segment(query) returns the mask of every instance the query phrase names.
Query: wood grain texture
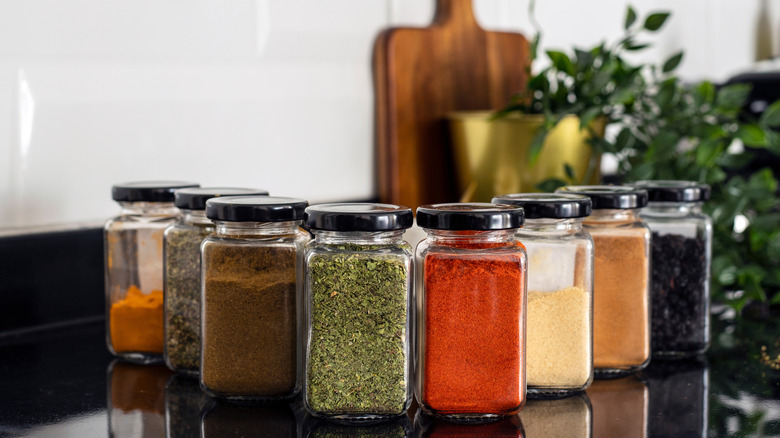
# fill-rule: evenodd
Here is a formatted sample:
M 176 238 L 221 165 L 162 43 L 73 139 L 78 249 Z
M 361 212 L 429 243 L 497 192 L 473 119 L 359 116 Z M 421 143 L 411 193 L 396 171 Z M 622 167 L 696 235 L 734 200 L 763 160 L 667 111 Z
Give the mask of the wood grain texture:
M 528 43 L 524 36 L 517 33 L 484 31 L 477 23 L 473 13 L 471 0 L 437 0 L 434 22 L 427 28 L 389 28 L 379 35 L 375 43 L 373 59 L 376 126 L 376 159 L 379 196 L 383 202 L 405 205 L 414 208 L 422 204 L 440 202 L 455 202 L 458 198 L 451 150 L 448 139 L 446 117 L 449 112 L 461 110 L 493 110 L 506 105 L 511 97 L 525 86 L 530 59 Z

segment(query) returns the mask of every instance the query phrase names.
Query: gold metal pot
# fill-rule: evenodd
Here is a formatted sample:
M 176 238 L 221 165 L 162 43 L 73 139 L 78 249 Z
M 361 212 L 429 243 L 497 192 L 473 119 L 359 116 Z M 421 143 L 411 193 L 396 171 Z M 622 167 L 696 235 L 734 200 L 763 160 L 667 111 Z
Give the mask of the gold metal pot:
M 563 165 L 567 163 L 573 168 L 577 184 L 583 182 L 590 160 L 594 160 L 594 172 L 587 183 L 596 183 L 599 179 L 600 156 L 593 156 L 591 148 L 587 141 L 589 137 L 588 130 L 579 130 L 580 119 L 573 115 L 564 117 L 548 135 L 537 161 L 532 167 L 528 162 L 528 150 L 538 128 L 543 122 L 543 116 L 514 114 L 500 119 L 490 120 L 491 112 L 457 112 L 449 115 L 450 127 L 459 191 L 462 202 L 489 202 L 494 195 L 538 191 L 536 184 L 552 177 L 568 181 Z M 599 135 L 604 135 L 604 120 L 595 120 L 591 128 Z

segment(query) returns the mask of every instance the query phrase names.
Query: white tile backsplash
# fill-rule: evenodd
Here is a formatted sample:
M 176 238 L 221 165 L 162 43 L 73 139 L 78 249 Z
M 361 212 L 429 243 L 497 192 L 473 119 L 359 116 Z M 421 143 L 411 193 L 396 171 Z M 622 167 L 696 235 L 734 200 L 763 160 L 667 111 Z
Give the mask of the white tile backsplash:
M 386 26 L 426 26 L 434 15 L 434 2 L 417 0 L 253 0 L 218 1 L 142 0 L 131 2 L 28 0 L 21 2 L 0 2 L 0 137 L 0 227 L 80 222 L 106 218 L 116 212 L 109 195 L 111 183 L 147 179 L 195 179 L 203 184 L 265 187 L 273 194 L 299 196 L 315 201 L 370 198 L 375 194 L 373 154 L 373 95 L 370 62 L 374 37 Z M 683 77 L 722 79 L 752 63 L 755 44 L 755 28 L 762 1 L 735 2 L 728 0 L 641 0 L 633 2 L 640 12 L 661 8 L 673 9 L 675 15 L 649 57 L 661 60 L 683 47 L 687 57 L 680 70 Z M 569 47 L 575 43 L 585 46 L 620 34 L 625 6 L 606 0 L 591 2 L 564 0 L 537 3 L 537 20 L 543 25 L 545 47 Z M 476 17 L 485 28 L 533 33 L 527 13 L 528 0 L 474 0 Z M 777 34 L 779 8 L 775 6 L 772 23 Z

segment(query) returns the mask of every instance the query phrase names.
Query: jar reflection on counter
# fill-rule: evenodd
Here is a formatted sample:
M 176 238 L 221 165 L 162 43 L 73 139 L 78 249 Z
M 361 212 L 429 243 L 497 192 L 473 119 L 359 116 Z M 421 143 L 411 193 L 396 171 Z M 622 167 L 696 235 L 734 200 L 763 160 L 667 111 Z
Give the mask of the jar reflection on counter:
M 526 395 L 525 364 L 526 273 L 527 265 L 525 250 L 515 239 L 515 233 L 523 220 L 522 208 L 489 204 L 440 204 L 418 207 L 417 222 L 427 233 L 426 239 L 417 246 L 416 256 L 418 277 L 418 360 L 416 394 L 422 410 L 429 414 L 460 420 L 496 418 L 513 415 L 522 408 Z
M 547 438 L 591 438 L 592 434 L 592 410 L 589 398 L 583 393 L 566 398 L 551 400 L 536 400 L 532 399 L 527 402 L 520 414 L 527 438 L 532 438 L 542 437 Z
M 453 422 L 440 419 L 434 416 L 427 415 L 422 411 L 418 411 L 415 417 L 414 422 L 415 436 L 419 438 L 448 438 L 452 437 L 465 438 L 480 438 L 484 437 L 505 438 L 534 438 L 526 434 L 523 423 L 518 415 L 509 416 L 496 421 L 485 423 Z
M 709 369 L 706 357 L 700 356 L 674 361 L 655 360 L 642 373 L 649 390 L 649 431 L 650 437 L 678 438 L 691 437 L 707 438 L 709 407 Z
M 569 186 L 557 190 L 562 193 L 570 193 L 589 196 L 593 203 L 593 213 L 583 221 L 584 227 L 593 237 L 595 254 L 594 271 L 594 364 L 596 376 L 611 376 L 631 373 L 646 367 L 650 359 L 650 232 L 647 226 L 637 215 L 637 210 L 647 205 L 647 191 L 623 186 Z
M 527 371 L 529 397 L 560 397 L 586 389 L 593 379 L 593 242 L 589 234 L 583 230 L 582 222 L 591 212 L 591 199 L 582 195 L 529 193 L 493 197 L 493 203 L 521 206 L 525 213 L 525 223 L 515 236 L 526 248 L 528 257 Z
M 162 360 L 163 346 L 163 229 L 180 219 L 180 211 L 174 207 L 174 191 L 181 188 L 198 187 L 195 183 L 172 181 L 151 181 L 120 184 L 112 186 L 112 199 L 120 204 L 121 210 L 119 215 L 109 220 L 104 226 L 107 345 L 110 352 L 119 358 L 140 363 L 150 363 Z
M 200 247 L 204 239 L 215 230 L 214 223 L 206 217 L 205 204 L 208 199 L 223 196 L 247 196 L 268 195 L 266 190 L 231 188 L 192 188 L 176 190 L 174 204 L 182 213 L 183 217 L 165 229 L 163 250 L 164 258 L 164 340 L 164 358 L 166 363 L 172 370 L 194 375 L 199 372 L 200 352 L 200 312 L 201 276 Z
M 410 208 L 386 204 L 351 203 L 314 205 L 306 209 L 304 222 L 316 238 L 305 247 L 305 365 L 304 400 L 309 411 L 315 415 L 346 420 L 378 420 L 402 415 L 410 405 L 412 393 L 411 324 L 412 249 L 403 239 L 403 231 L 412 225 L 413 215 Z
M 300 227 L 306 201 L 290 198 L 245 196 L 208 199 L 206 206 L 207 217 L 216 222 L 216 232 L 202 243 L 202 275 L 201 368 L 200 379 L 203 389 L 211 396 L 239 400 L 274 400 L 292 398 L 300 389 L 300 336 L 299 329 L 302 286 L 302 249 L 311 237 Z
M 691 356 L 705 352 L 710 343 L 709 287 L 712 244 L 712 221 L 702 210 L 702 205 L 710 196 L 710 186 L 686 181 L 641 181 L 633 184 L 648 191 L 650 204 L 640 212 L 641 218 L 647 223 L 653 233 L 652 247 L 652 352 L 655 357 L 677 358 Z
M 205 407 L 209 404 L 210 398 L 201 390 L 198 380 L 182 374 L 176 374 L 169 379 L 165 386 L 165 412 L 166 438 L 185 438 L 199 435 L 201 415 Z
M 212 400 L 210 404 L 205 408 L 200 420 L 200 438 L 237 438 L 263 436 L 279 438 L 297 438 L 299 434 L 298 422 L 295 412 L 290 404 L 281 402 L 258 405 L 254 406 L 250 405 L 243 406 L 224 402 L 220 400 Z
M 604 438 L 646 438 L 648 434 L 648 420 L 649 414 L 648 387 L 638 374 L 629 376 L 610 380 L 596 380 L 586 392 L 591 402 L 593 419 L 593 437 Z
M 114 360 L 109 366 L 107 372 L 108 389 L 107 387 L 109 435 L 113 437 L 165 437 L 165 384 L 174 373 L 163 365 L 157 365 L 145 366 L 118 360 Z

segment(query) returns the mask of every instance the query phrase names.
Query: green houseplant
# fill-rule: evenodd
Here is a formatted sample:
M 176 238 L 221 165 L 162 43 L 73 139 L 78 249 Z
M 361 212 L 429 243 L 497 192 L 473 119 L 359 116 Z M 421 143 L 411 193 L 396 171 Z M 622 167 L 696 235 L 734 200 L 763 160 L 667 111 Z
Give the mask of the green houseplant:
M 526 159 L 533 165 L 542 150 L 546 136 L 563 118 L 572 114 L 579 117 L 581 129 L 589 129 L 595 119 L 604 119 L 610 137 L 591 132 L 589 141 L 594 157 L 604 152 L 614 154 L 618 161 L 618 179 L 627 182 L 644 179 L 685 179 L 711 184 L 713 199 L 704 206 L 714 221 L 712 281 L 713 298 L 726 303 L 739 311 L 750 301 L 780 304 L 780 200 L 777 195 L 777 183 L 770 169 L 764 169 L 746 177 L 730 172 L 746 165 L 751 159 L 751 148 L 765 148 L 780 155 L 780 134 L 773 129 L 780 128 L 780 102 L 772 103 L 759 120 L 745 120 L 740 113 L 750 91 L 750 86 L 739 84 L 719 88 L 709 81 L 687 85 L 673 73 L 685 56 L 680 51 L 659 65 L 629 62 L 630 55 L 651 46 L 646 37 L 662 28 L 670 16 L 669 12 L 654 12 L 641 19 L 630 5 L 625 16 L 624 35 L 613 43 L 603 43 L 588 49 L 575 48 L 570 52 L 546 50 L 549 66 L 530 77 L 526 90 L 515 96 L 509 105 L 494 116 L 500 118 L 516 112 L 544 115 L 544 122 L 536 132 Z M 562 185 L 587 181 L 592 169 L 580 176 L 567 167 L 566 178 L 547 179 L 537 186 L 541 190 L 550 191 Z M 532 55 L 535 59 L 540 39 L 538 32 L 532 43 Z M 740 143 L 748 148 L 734 147 Z

